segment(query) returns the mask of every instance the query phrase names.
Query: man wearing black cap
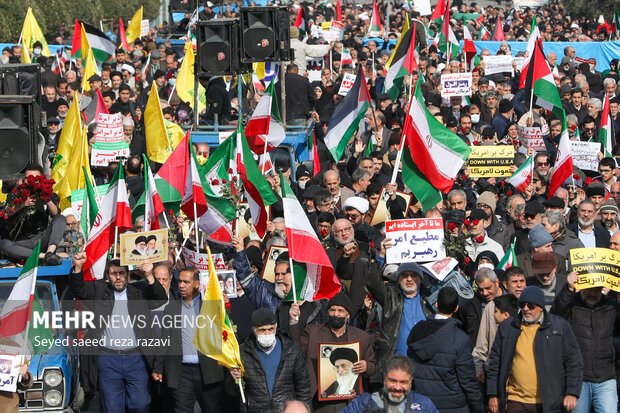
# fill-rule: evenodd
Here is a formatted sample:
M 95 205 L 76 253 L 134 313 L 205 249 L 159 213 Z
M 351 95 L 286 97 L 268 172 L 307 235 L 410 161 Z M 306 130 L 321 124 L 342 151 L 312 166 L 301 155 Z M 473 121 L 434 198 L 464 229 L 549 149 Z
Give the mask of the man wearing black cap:
M 91 89 L 89 92 L 85 92 L 85 94 L 87 94 L 92 97 L 96 95 L 96 90 L 100 89 L 102 86 L 102 79 L 99 75 L 95 74 L 91 76 L 90 76 L 87 81 L 89 82 Z
M 491 251 L 498 257 L 503 257 L 504 251 L 501 245 L 488 236 L 485 226 L 486 220 L 490 217 L 484 209 L 475 209 L 471 211 L 468 221 L 469 234 L 470 236 L 466 242 L 465 248 L 472 260 L 475 260 L 478 254 L 484 251 Z
M 317 393 L 318 387 L 317 377 L 318 365 L 317 366 L 319 344 L 360 342 L 360 349 L 359 360 L 352 364 L 352 372 L 367 378 L 375 373 L 375 357 L 373 344 L 369 334 L 362 330 L 348 325 L 349 320 L 354 313 L 353 307 L 349 298 L 345 293 L 339 293 L 330 299 L 328 305 L 328 321 L 324 324 L 310 324 L 302 331 L 298 325 L 291 325 L 290 330 L 292 336 L 300 346 L 305 357 L 307 369 L 310 373 L 310 383 L 313 402 L 314 412 L 338 412 L 347 405 L 346 401 L 318 401 Z
M 530 252 L 531 248 L 529 240 L 529 230 L 542 222 L 542 214 L 545 212 L 542 204 L 536 201 L 528 201 L 525 205 L 524 213 L 525 217 L 524 227 L 514 233 L 516 241 L 515 246 L 515 253 L 518 255 L 524 252 Z
M 514 109 L 513 103 L 508 99 L 501 99 L 499 103 L 498 112 L 493 119 L 492 124 L 493 128 L 497 134 L 498 138 L 502 139 L 509 125 L 513 115 Z
M 252 333 L 240 347 L 240 353 L 245 372 L 244 379 L 245 386 L 244 391 L 249 404 L 242 404 L 241 408 L 242 412 L 252 411 L 268 413 L 277 412 L 279 407 L 291 400 L 299 400 L 305 403 L 310 403 L 312 398 L 308 384 L 310 380 L 303 355 L 295 342 L 287 336 L 277 333 L 277 323 L 276 316 L 270 309 L 262 308 L 254 311 L 251 316 Z M 231 369 L 231 375 L 236 379 L 242 377 L 240 369 Z
M 47 130 L 45 131 L 45 135 L 46 141 L 50 148 L 57 148 L 62 129 L 60 127 L 60 120 L 54 116 L 47 119 Z
M 143 256 L 141 255 L 146 255 L 146 248 L 147 238 L 144 236 L 137 236 L 135 240 L 135 249 L 131 251 L 133 255 L 138 255 Z
M 548 313 L 545 309 L 545 297 L 543 291 L 535 286 L 528 286 L 522 293 L 519 299 L 520 313 L 515 317 L 511 317 L 500 324 L 491 352 L 487 374 L 487 394 L 489 398 L 489 408 L 492 413 L 503 412 L 571 411 L 576 408 L 577 398 L 581 394 L 583 363 L 576 338 L 568 322 L 561 317 Z

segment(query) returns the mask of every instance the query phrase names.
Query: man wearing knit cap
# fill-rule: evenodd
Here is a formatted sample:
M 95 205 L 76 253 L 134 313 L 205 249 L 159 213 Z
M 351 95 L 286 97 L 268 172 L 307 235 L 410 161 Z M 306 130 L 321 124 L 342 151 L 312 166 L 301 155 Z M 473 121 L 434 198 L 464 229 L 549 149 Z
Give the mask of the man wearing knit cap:
M 603 204 L 600 208 L 599 213 L 600 211 L 601 221 L 605 229 L 612 235 L 619 231 L 618 220 L 618 216 L 619 210 L 614 200 L 609 197 Z
M 483 251 L 491 251 L 498 257 L 504 257 L 504 250 L 500 244 L 489 237 L 485 228 L 485 223 L 489 218 L 488 214 L 482 209 L 473 209 L 466 223 L 470 236 L 466 241 L 465 248 L 472 260 L 475 260 L 478 254 Z
M 575 409 L 582 387 L 582 375 L 583 363 L 576 338 L 568 322 L 561 317 L 548 313 L 545 309 L 545 295 L 539 287 L 529 286 L 522 293 L 519 299 L 520 314 L 509 318 L 500 324 L 490 356 L 487 378 L 487 394 L 489 398 L 489 408 L 492 413 L 503 412 L 535 412 L 570 411 Z
M 300 346 L 306 361 L 306 367 L 310 374 L 310 390 L 313 397 L 313 412 L 337 412 L 346 406 L 347 401 L 318 401 L 318 383 L 317 378 L 319 354 L 319 344 L 327 344 L 331 343 L 338 344 L 360 341 L 360 349 L 359 360 L 352 364 L 352 373 L 369 377 L 375 372 L 375 355 L 372 340 L 367 332 L 349 325 L 349 321 L 355 314 L 349 297 L 343 293 L 338 293 L 328 301 L 328 321 L 324 324 L 310 324 L 302 332 L 298 325 L 290 325 L 291 335 Z
M 490 191 L 485 191 L 480 194 L 476 202 L 476 208 L 482 209 L 487 213 L 488 217 L 485 221 L 485 228 L 489 237 L 500 244 L 504 251 L 508 250 L 510 243 L 510 234 L 506 225 L 498 220 L 495 214 L 496 208 L 496 195 Z
M 262 308 L 253 312 L 251 316 L 252 333 L 240 347 L 241 360 L 245 370 L 244 381 L 246 398 L 252 401 L 251 406 L 243 405 L 241 411 L 246 412 L 250 406 L 252 411 L 271 412 L 273 406 L 279 406 L 291 400 L 299 400 L 305 403 L 310 403 L 312 396 L 308 387 L 309 377 L 303 356 L 297 344 L 287 336 L 276 332 L 277 328 L 277 321 L 276 316 L 270 309 Z M 231 375 L 236 379 L 242 377 L 240 369 L 231 369 Z
M 577 211 L 577 224 L 569 225 L 567 228 L 575 233 L 584 245 L 586 247 L 607 248 L 609 245 L 610 235 L 608 231 L 594 224 L 598 208 L 594 201 L 587 199 L 580 202 Z
M 604 201 L 606 196 L 606 191 L 605 187 L 603 183 L 598 181 L 593 181 L 587 186 L 585 190 L 587 198 L 594 203 L 597 210 L 598 210 Z

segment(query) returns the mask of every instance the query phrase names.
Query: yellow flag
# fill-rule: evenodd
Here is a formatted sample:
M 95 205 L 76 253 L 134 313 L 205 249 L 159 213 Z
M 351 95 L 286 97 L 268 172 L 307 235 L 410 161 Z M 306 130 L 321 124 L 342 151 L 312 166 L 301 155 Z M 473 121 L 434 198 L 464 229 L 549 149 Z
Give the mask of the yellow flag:
M 81 26 L 81 46 L 80 53 L 82 57 L 82 64 L 84 65 L 89 52 L 91 49 L 87 36 L 84 25 L 82 23 Z
M 54 191 L 60 196 L 60 206 L 63 210 L 71 205 L 70 197 L 72 191 L 84 188 L 86 184 L 86 179 L 83 173 L 82 166 L 87 170 L 88 178 L 92 183 L 92 176 L 90 172 L 89 151 L 87 128 L 85 125 L 82 130 L 75 129 L 74 144 L 71 152 L 70 159 L 63 177 L 54 187 Z
M 42 44 L 41 54 L 45 56 L 51 56 L 47 42 L 35 18 L 31 7 L 29 7 L 27 13 L 21 33 L 22 43 L 27 50 L 32 51 L 34 43 L 38 41 Z
M 97 73 L 97 65 L 91 48 L 88 48 L 86 56 L 83 60 L 84 69 L 82 81 L 82 87 L 83 91 L 88 91 L 91 89 L 88 80 L 91 76 Z
M 51 177 L 58 183 L 64 175 L 70 159 L 72 148 L 74 144 L 74 138 L 82 129 L 82 123 L 81 114 L 79 108 L 79 101 L 78 94 L 76 93 L 67 114 L 61 134 L 61 135 L 58 141 L 58 147 L 52 165 Z
M 239 346 L 226 311 L 222 293 L 214 266 L 213 261 L 209 247 L 207 246 L 209 270 L 209 278 L 201 308 L 200 315 L 203 320 L 213 320 L 211 321 L 199 322 L 192 342 L 198 351 L 215 360 L 221 365 L 230 368 L 240 368 L 243 374 L 244 369 L 241 360 Z
M 170 144 L 173 151 L 177 146 L 183 139 L 185 137 L 186 133 L 179 125 L 174 122 L 164 119 L 164 122 L 166 130 L 167 138 Z
M 22 63 L 32 63 L 31 59 L 30 52 L 22 37 L 22 51 L 20 59 L 21 64 Z
M 178 73 L 175 85 L 178 96 L 184 102 L 189 102 L 190 107 L 193 109 L 195 104 L 194 100 L 195 73 L 194 75 L 195 59 L 194 52 L 192 47 L 192 43 L 189 41 L 185 43 L 184 58 Z M 201 85 L 199 85 L 199 113 L 206 109 L 206 89 Z
M 143 18 L 143 7 L 141 6 L 139 10 L 135 13 L 130 22 L 126 30 L 126 35 L 127 43 L 129 44 L 133 43 L 136 39 L 140 38 L 141 29 L 141 25 Z
M 164 163 L 171 153 L 173 149 L 172 144 L 169 140 L 167 134 L 164 119 L 158 94 L 156 82 L 153 81 L 149 98 L 148 98 L 144 113 L 146 143 L 147 147 L 147 155 L 150 160 L 160 163 Z

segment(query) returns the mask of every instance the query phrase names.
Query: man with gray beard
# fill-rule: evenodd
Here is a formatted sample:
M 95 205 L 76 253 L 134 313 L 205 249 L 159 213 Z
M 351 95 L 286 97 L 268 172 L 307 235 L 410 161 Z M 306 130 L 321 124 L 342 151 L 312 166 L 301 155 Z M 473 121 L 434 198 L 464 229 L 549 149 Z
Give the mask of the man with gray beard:
M 594 225 L 595 218 L 597 212 L 595 203 L 589 200 L 583 200 L 578 207 L 578 225 L 575 224 L 568 226 L 568 229 L 575 232 L 585 247 L 607 248 L 609 247 L 610 235 L 608 231 L 604 229 Z
M 579 275 L 574 272 L 567 276 L 567 283 L 556 297 L 551 312 L 565 318 L 571 326 L 577 339 L 583 360 L 583 383 L 581 392 L 574 412 L 588 412 L 592 409 L 597 412 L 615 412 L 618 401 L 614 363 L 615 354 L 613 342 L 614 325 L 618 323 L 618 304 L 616 300 L 602 293 L 603 287 L 588 288 L 577 291 L 574 284 L 579 280 Z

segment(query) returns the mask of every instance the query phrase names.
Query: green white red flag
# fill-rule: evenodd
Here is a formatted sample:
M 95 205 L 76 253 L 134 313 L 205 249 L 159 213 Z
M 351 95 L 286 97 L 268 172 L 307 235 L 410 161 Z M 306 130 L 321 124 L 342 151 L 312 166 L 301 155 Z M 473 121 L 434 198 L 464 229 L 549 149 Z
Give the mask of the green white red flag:
M 506 180 L 509 184 L 513 185 L 519 192 L 524 192 L 527 187 L 532 181 L 533 161 L 533 157 L 529 156 L 523 165 L 518 168 L 513 175 Z
M 369 37 L 375 37 L 379 36 L 382 29 L 378 8 L 376 0 L 374 0 L 373 5 L 373 11 L 369 27 L 368 33 Z
M 143 154 L 144 159 L 145 181 L 145 190 L 146 196 L 145 200 L 144 223 L 144 231 L 149 231 L 152 229 L 160 229 L 159 220 L 159 215 L 165 211 L 165 209 L 157 189 L 156 183 L 149 164 L 147 156 Z
M 607 157 L 612 157 L 613 141 L 613 137 L 611 128 L 612 122 L 611 114 L 610 109 L 610 101 L 608 96 L 605 92 L 605 94 L 601 116 L 601 120 L 598 140 L 602 146 L 602 153 Z
M 261 97 L 252 115 L 245 128 L 245 135 L 248 143 L 253 152 L 259 155 L 272 150 L 279 146 L 287 136 L 282 124 L 277 101 L 275 97 L 275 81 L 273 79 Z
M 517 259 L 515 251 L 515 241 L 514 240 L 509 249 L 499 262 L 497 268 L 501 269 L 505 271 L 510 268 L 517 265 Z

